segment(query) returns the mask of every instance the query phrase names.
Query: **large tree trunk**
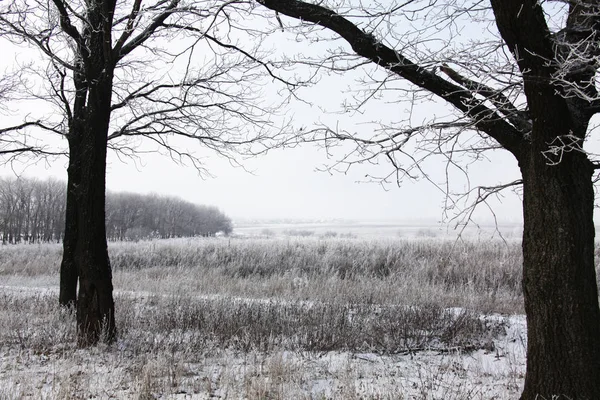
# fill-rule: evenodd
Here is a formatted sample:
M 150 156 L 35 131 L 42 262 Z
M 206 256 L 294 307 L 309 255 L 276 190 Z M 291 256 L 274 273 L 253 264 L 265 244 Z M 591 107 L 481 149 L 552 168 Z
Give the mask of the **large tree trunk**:
M 60 272 L 60 283 L 59 304 L 62 306 L 75 307 L 77 298 L 77 291 L 78 273 L 75 261 L 75 252 L 77 240 L 77 189 L 80 184 L 80 166 L 77 161 L 78 151 L 78 137 L 74 135 L 69 138 L 69 165 L 67 170 L 68 176 L 66 198 L 65 227 L 63 242 L 63 255 Z
M 79 292 L 77 306 L 78 342 L 80 346 L 84 346 L 97 343 L 103 337 L 110 341 L 116 336 L 111 266 L 109 261 L 105 231 L 104 208 L 104 192 L 105 184 L 104 163 L 105 152 L 101 155 L 100 147 L 96 147 L 97 152 L 90 147 L 90 151 L 86 152 L 91 161 L 83 166 L 83 177 L 79 190 L 77 245 L 75 251 L 75 259 L 79 274 Z
M 593 220 L 594 194 L 592 179 L 593 166 L 585 154 L 577 151 L 565 152 L 559 162 L 554 165 L 542 154 L 541 149 L 533 149 L 520 160 L 524 184 L 524 224 L 523 253 L 524 257 L 523 280 L 528 337 L 527 348 L 527 370 L 522 400 L 561 399 L 593 400 L 600 399 L 600 316 L 594 259 L 594 242 L 595 230 Z M 551 126 L 537 128 L 551 130 Z
M 103 334 L 108 341 L 113 340 L 116 335 L 111 267 L 108 256 L 105 221 L 105 187 L 107 140 L 107 133 L 109 128 L 112 87 L 112 76 L 104 73 L 98 81 L 97 85 L 90 89 L 88 100 L 88 111 L 85 128 L 81 130 L 80 157 L 80 180 L 77 192 L 77 242 L 75 250 L 75 262 L 78 268 L 79 282 L 79 291 L 77 305 L 78 343 L 82 346 L 97 343 Z
M 101 67 L 105 65 L 102 50 L 92 53 L 100 58 L 87 66 L 88 71 L 75 71 L 75 83 L 77 90 L 69 134 L 70 158 L 68 172 L 68 186 L 63 258 L 61 268 L 60 305 L 76 305 L 78 336 L 78 345 L 85 346 L 96 344 L 100 339 L 113 340 L 116 335 L 111 267 L 108 256 L 105 223 L 105 183 L 107 140 L 111 109 L 112 81 L 113 66 Z M 80 289 L 76 297 L 77 281 Z
M 76 307 L 79 346 L 86 346 L 97 343 L 101 339 L 112 341 L 116 335 L 111 267 L 109 261 L 105 231 L 105 176 L 106 154 L 106 131 L 97 128 L 98 124 L 91 124 L 82 132 L 80 152 L 73 153 L 69 164 L 66 220 L 61 269 L 60 295 L 59 300 L 61 305 Z M 77 285 L 79 279 L 79 292 L 77 297 Z

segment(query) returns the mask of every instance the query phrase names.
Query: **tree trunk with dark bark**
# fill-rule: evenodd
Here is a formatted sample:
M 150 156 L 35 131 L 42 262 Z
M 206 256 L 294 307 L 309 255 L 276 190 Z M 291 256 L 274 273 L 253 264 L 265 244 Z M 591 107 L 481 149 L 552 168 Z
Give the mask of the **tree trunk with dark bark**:
M 584 153 L 577 151 L 571 151 L 547 158 L 541 153 L 548 150 L 546 145 L 534 142 L 530 151 L 520 159 L 520 167 L 523 175 L 524 191 L 523 284 L 528 335 L 526 380 L 521 400 L 560 399 L 592 400 L 600 398 L 600 316 L 594 259 L 594 243 L 595 229 L 593 220 L 594 192 L 592 181 L 593 166 Z M 561 123 L 556 118 L 568 121 L 570 116 L 555 107 L 547 107 L 546 116 L 537 117 L 534 131 L 554 132 L 555 137 L 560 135 Z
M 108 257 L 105 222 L 105 183 L 107 140 L 111 111 L 112 84 L 114 65 L 106 43 L 110 43 L 110 31 L 106 32 L 105 17 L 111 10 L 89 9 L 88 16 L 93 26 L 99 26 L 96 30 L 86 28 L 83 35 L 89 38 L 89 44 L 79 50 L 83 57 L 74 72 L 75 94 L 68 135 L 70 153 L 65 233 L 61 271 L 60 305 L 76 305 L 79 346 L 93 345 L 103 338 L 111 342 L 116 336 L 111 266 Z M 77 283 L 79 287 L 76 297 Z
M 80 183 L 80 166 L 77 160 L 79 148 L 78 145 L 79 139 L 74 131 L 69 137 L 69 165 L 67 170 L 68 176 L 66 198 L 65 229 L 63 240 L 63 255 L 60 272 L 60 282 L 59 303 L 61 306 L 72 307 L 76 307 L 77 297 L 78 272 L 75 260 L 75 252 L 77 240 L 77 189 Z
M 77 304 L 78 343 L 82 346 L 96 343 L 102 338 L 112 341 L 116 335 L 112 280 L 112 275 L 107 248 L 105 220 L 105 210 L 107 134 L 109 128 L 112 87 L 112 75 L 105 69 L 98 77 L 95 83 L 89 90 L 85 125 L 81 130 L 79 157 L 76 216 L 77 222 L 76 242 L 74 256 L 79 278 L 79 290 Z
M 73 135 L 74 140 L 70 141 L 71 157 L 69 164 L 66 221 L 61 270 L 60 305 L 76 306 L 78 333 L 78 345 L 83 346 L 94 344 L 102 339 L 112 341 L 116 335 L 111 267 L 108 256 L 105 225 L 105 180 L 106 158 L 106 132 L 109 121 L 104 114 L 96 118 L 89 118 L 84 128 Z M 104 106 L 110 107 L 110 103 L 104 102 Z M 77 295 L 77 283 L 80 289 Z
M 105 154 L 106 145 L 102 146 L 89 146 L 84 153 L 90 159 L 82 167 L 82 179 L 79 190 L 77 214 L 78 226 L 74 260 L 79 272 L 79 291 L 77 305 L 78 342 L 80 346 L 84 346 L 97 343 L 102 337 L 109 341 L 114 339 L 116 334 L 111 267 L 109 261 L 105 231 L 104 203 L 105 173 Z M 98 140 L 99 135 L 90 136 L 90 142 Z
M 61 16 L 61 26 L 77 45 L 76 69 L 72 72 L 75 94 L 72 106 L 68 107 L 69 127 L 68 137 L 70 154 L 68 173 L 68 188 L 63 259 L 61 266 L 61 278 L 60 303 L 64 305 L 76 305 L 76 312 L 79 346 L 93 345 L 103 338 L 111 342 L 116 336 L 111 266 L 108 257 L 105 222 L 105 183 L 107 139 L 111 113 L 111 102 L 115 61 L 112 49 L 112 22 L 116 2 L 108 0 L 89 3 L 86 10 L 86 24 L 81 32 L 71 24 L 67 9 L 61 1 L 54 1 Z M 76 297 L 77 283 L 79 287 Z
M 59 303 L 65 306 L 76 306 L 78 333 L 78 345 L 83 346 L 92 345 L 102 339 L 112 341 L 116 335 L 111 267 L 108 256 L 105 223 L 105 180 L 106 158 L 106 134 L 109 114 L 105 113 L 88 114 L 96 118 L 87 118 L 81 129 L 74 132 L 70 140 L 71 152 L 68 173 L 68 184 L 65 235 L 63 245 L 63 257 L 61 265 L 61 281 Z M 106 110 L 110 110 L 110 100 L 105 95 L 103 100 L 96 104 Z M 90 97 L 96 92 L 91 89 Z M 77 294 L 77 284 L 80 288 Z
M 594 232 L 593 215 L 594 195 L 591 181 L 592 165 L 583 154 L 572 154 L 558 166 L 548 166 L 532 158 L 528 164 L 522 163 L 524 190 L 523 285 L 527 318 L 527 370 L 522 400 L 557 399 L 600 400 L 600 321 L 594 260 Z

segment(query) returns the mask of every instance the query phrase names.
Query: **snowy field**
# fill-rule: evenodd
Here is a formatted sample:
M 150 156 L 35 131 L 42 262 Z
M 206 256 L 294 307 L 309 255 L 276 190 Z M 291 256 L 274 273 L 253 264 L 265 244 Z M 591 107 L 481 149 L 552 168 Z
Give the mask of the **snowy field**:
M 507 239 L 519 239 L 522 235 L 522 226 L 518 224 L 509 224 L 497 225 L 492 223 L 478 226 L 472 224 L 465 226 L 448 225 L 432 222 L 425 223 L 421 221 L 410 222 L 384 221 L 377 220 L 371 221 L 314 221 L 287 223 L 237 223 L 234 231 L 236 235 L 253 237 L 260 236 L 280 237 L 299 236 L 328 237 L 334 236 L 338 237 L 370 239 L 395 238 L 437 238 L 449 240 L 456 239 L 458 235 L 472 240 L 503 237 Z
M 113 265 L 119 340 L 114 344 L 79 350 L 75 345 L 74 317 L 56 306 L 60 245 L 3 246 L 0 253 L 0 399 L 77 399 L 81 398 L 180 399 L 515 399 L 520 392 L 525 370 L 526 328 L 521 306 L 519 245 L 518 241 L 482 240 L 455 241 L 429 237 L 376 239 L 353 238 L 329 235 L 304 237 L 182 239 L 108 245 Z

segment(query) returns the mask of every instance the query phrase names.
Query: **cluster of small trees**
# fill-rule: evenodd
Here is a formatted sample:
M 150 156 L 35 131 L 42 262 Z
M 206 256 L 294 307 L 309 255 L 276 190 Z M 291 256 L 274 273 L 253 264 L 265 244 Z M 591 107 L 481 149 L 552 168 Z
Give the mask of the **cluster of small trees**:
M 106 201 L 106 221 L 107 239 L 112 240 L 135 240 L 154 237 L 159 238 L 185 237 L 196 236 L 213 236 L 220 231 L 226 234 L 232 233 L 232 223 L 230 219 L 215 207 L 194 204 L 174 197 L 128 193 L 108 193 Z
M 201 236 L 213 236 L 220 231 L 226 234 L 232 233 L 232 221 L 216 207 L 195 204 L 173 197 L 127 193 L 108 193 L 106 204 L 106 219 L 107 239 L 112 240 L 136 240 L 148 238 L 163 238 Z M 0 178 L 0 237 L 3 244 L 61 241 L 64 236 L 65 224 L 66 183 L 55 179 L 44 180 L 30 179 Z
M 66 186 L 64 182 L 53 179 L 42 181 L 34 179 L 10 179 L 0 178 L 0 236 L 3 244 L 25 242 L 42 242 L 61 241 L 64 232 L 65 222 L 65 200 Z

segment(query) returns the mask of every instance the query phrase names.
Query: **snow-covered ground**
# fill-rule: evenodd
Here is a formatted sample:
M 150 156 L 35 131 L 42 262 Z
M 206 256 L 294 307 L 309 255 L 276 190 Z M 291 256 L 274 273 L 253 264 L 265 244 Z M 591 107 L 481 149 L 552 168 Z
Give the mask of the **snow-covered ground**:
M 19 345 L 18 341 L 2 344 L 0 351 L 0 399 L 30 398 L 35 399 L 94 398 L 101 399 L 151 399 L 155 398 L 174 399 L 428 399 L 515 399 L 519 394 L 525 371 L 526 326 L 524 316 L 480 316 L 492 325 L 500 321 L 503 332 L 494 331 L 486 345 L 477 351 L 463 352 L 455 350 L 406 352 L 382 355 L 372 352 L 324 351 L 316 352 L 288 349 L 261 351 L 254 349 L 242 351 L 209 346 L 191 351 L 180 344 L 169 351 L 138 352 L 136 343 L 122 339 L 112 346 L 102 345 L 88 349 L 76 349 L 73 345 L 43 346 Z M 46 288 L 13 288 L 0 286 L 0 296 L 34 297 L 52 294 L 55 290 Z M 40 336 L 44 335 L 44 326 L 38 326 Z

